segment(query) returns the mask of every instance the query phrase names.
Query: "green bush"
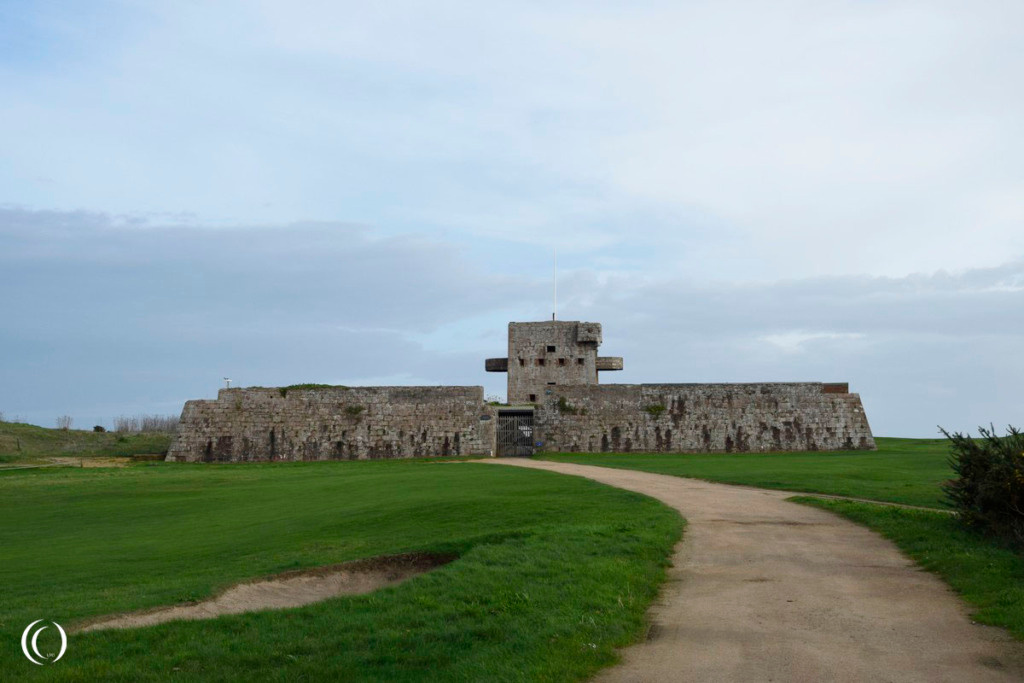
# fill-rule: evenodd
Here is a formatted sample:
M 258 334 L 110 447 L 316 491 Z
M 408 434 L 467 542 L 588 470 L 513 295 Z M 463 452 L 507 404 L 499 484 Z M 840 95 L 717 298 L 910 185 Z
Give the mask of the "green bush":
M 666 409 L 666 406 L 662 404 L 650 404 L 652 405 L 645 406 L 644 410 L 655 419 L 657 419 L 663 414 Z
M 996 436 L 994 428 L 987 429 L 979 427 L 980 438 L 976 439 L 959 433 L 951 433 L 941 430 L 951 441 L 950 465 L 958 477 L 945 483 L 942 490 L 965 523 L 972 527 L 1009 538 L 1024 546 L 1024 435 L 1011 425 L 1005 438 Z
M 570 414 L 575 415 L 579 413 L 579 410 L 570 404 L 564 396 L 560 396 L 557 403 L 557 408 L 561 414 Z

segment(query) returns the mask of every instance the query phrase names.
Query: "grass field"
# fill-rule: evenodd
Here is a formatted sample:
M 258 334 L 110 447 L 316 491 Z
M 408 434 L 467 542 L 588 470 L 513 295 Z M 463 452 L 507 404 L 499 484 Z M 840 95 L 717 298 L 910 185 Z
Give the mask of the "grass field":
M 173 677 L 189 680 L 581 680 L 615 660 L 614 649 L 643 636 L 645 611 L 656 594 L 665 562 L 683 524 L 673 511 L 647 498 L 580 479 L 524 469 L 421 461 L 196 465 L 141 464 L 121 469 L 55 469 L 0 472 L 0 643 L 0 678 L 59 680 L 156 680 Z M 740 484 L 840 495 L 944 508 L 939 484 L 951 477 L 946 440 L 878 439 L 878 452 L 687 455 L 661 454 L 554 454 L 544 459 L 640 470 Z M 138 629 L 71 635 L 65 659 L 53 666 L 35 668 L 20 655 L 19 638 L 27 623 L 42 618 L 70 626 L 94 616 L 200 599 L 242 580 L 361 558 L 417 551 L 458 554 L 460 559 L 433 572 L 366 596 L 338 598 L 301 608 L 228 616 L 207 622 L 179 622 Z M 1024 555 L 1001 542 L 964 529 L 947 513 L 802 497 L 797 501 L 826 508 L 884 534 L 926 569 L 936 572 L 976 608 L 976 620 L 1004 627 L 1024 639 Z M 160 443 L 142 435 L 118 442 L 117 435 L 53 430 L 0 423 L 0 438 L 17 433 L 39 458 L 65 452 L 71 438 L 84 453 L 107 456 L 147 451 Z
M 803 452 L 798 453 L 670 454 L 590 454 L 570 453 L 543 455 L 541 459 L 644 471 L 759 487 L 831 494 L 930 507 L 946 507 L 939 485 L 954 475 L 948 465 L 949 441 L 942 439 L 876 438 L 878 451 Z
M 979 622 L 1007 628 L 1019 639 L 1024 639 L 1024 556 L 997 539 L 989 538 L 965 529 L 953 516 L 938 511 L 912 510 L 847 501 L 797 497 L 794 501 L 827 509 L 868 527 L 887 537 L 924 568 L 939 575 L 971 605 L 976 609 L 973 616 Z
M 139 466 L 117 469 L 45 469 L 0 473 L 0 591 L 0 677 L 9 680 L 139 680 L 173 678 L 188 680 L 575 680 L 615 661 L 614 648 L 644 636 L 644 612 L 653 599 L 683 522 L 674 511 L 648 498 L 581 479 L 518 468 L 416 461 Z M 300 608 L 221 617 L 214 621 L 169 623 L 145 628 L 71 635 L 64 659 L 53 665 L 37 668 L 20 654 L 21 630 L 36 619 L 54 620 L 67 627 L 92 616 L 199 599 L 238 581 L 294 569 L 411 551 L 456 552 L 461 558 L 439 569 L 369 595 L 338 598 Z
M 0 465 L 12 463 L 39 463 L 54 457 L 118 457 L 145 454 L 166 453 L 171 439 L 170 434 L 156 433 L 122 434 L 112 432 L 98 433 L 91 431 L 50 429 L 23 423 L 0 422 Z

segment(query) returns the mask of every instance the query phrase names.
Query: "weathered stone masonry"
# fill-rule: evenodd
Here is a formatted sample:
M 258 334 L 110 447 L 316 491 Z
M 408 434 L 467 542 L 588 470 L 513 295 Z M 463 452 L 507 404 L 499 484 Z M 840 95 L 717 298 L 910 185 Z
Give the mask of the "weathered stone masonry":
M 602 340 L 602 329 L 599 323 L 571 321 L 545 321 L 528 323 L 510 323 L 508 330 L 508 357 L 494 358 L 485 360 L 485 369 L 489 372 L 508 372 L 507 401 L 511 403 L 538 403 L 548 387 L 566 385 L 597 385 L 599 372 L 621 370 L 624 364 L 621 357 L 599 357 L 596 352 Z
M 577 452 L 719 452 L 875 449 L 875 444 L 858 395 L 849 393 L 847 384 L 797 383 L 769 383 L 761 384 L 671 384 L 560 386 L 550 387 L 535 415 L 535 438 L 544 443 L 543 450 Z
M 196 400 L 185 403 L 179 428 L 166 459 L 172 461 L 233 462 L 255 460 L 301 460 L 368 459 L 455 455 L 492 455 L 494 439 L 493 409 L 484 403 L 482 387 L 333 387 L 309 389 L 222 388 L 216 400 Z
M 539 323 L 510 323 L 508 357 L 488 359 L 484 365 L 490 372 L 508 372 L 508 401 L 520 405 L 497 407 L 486 404 L 482 387 L 376 387 L 256 388 L 220 390 L 217 400 L 187 401 L 167 460 L 184 462 L 205 461 L 371 459 L 422 456 L 519 454 L 540 451 L 631 452 L 747 452 L 875 449 L 875 443 L 859 397 L 844 383 L 674 384 L 598 384 L 598 372 L 622 370 L 623 359 L 596 355 L 602 339 L 600 323 L 548 321 Z

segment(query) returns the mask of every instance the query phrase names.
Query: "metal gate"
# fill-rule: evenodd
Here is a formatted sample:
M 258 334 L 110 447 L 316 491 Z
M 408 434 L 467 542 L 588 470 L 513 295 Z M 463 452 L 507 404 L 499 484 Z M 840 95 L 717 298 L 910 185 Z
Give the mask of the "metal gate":
M 498 457 L 509 456 L 532 456 L 534 451 L 533 432 L 533 412 L 525 409 L 520 411 L 500 411 L 498 415 L 497 434 L 497 453 Z

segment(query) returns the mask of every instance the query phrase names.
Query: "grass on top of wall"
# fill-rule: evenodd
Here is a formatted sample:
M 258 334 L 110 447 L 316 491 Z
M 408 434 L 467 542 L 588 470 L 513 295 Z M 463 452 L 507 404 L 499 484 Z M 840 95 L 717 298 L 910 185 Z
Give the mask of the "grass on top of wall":
M 0 621 L 0 671 L 10 680 L 370 680 L 374 681 L 579 680 L 616 661 L 615 649 L 644 636 L 646 610 L 654 598 L 683 523 L 676 512 L 652 499 L 576 477 L 495 465 L 404 461 L 190 465 L 161 463 L 117 469 L 47 469 L 0 473 L 0 584 L 4 593 Z M 418 551 L 459 554 L 459 559 L 433 571 L 367 595 L 336 598 L 305 607 L 70 636 L 65 658 L 51 666 L 35 667 L 21 655 L 19 641 L 23 628 L 36 619 L 54 620 L 67 628 L 90 617 L 202 599 L 240 581 L 285 571 L 378 556 Z
M 948 464 L 949 441 L 945 439 L 913 439 L 876 437 L 877 451 L 799 452 L 709 454 L 618 453 L 562 453 L 537 455 L 540 459 L 645 471 L 734 484 L 856 497 L 928 507 L 947 507 L 939 485 L 954 475 Z

